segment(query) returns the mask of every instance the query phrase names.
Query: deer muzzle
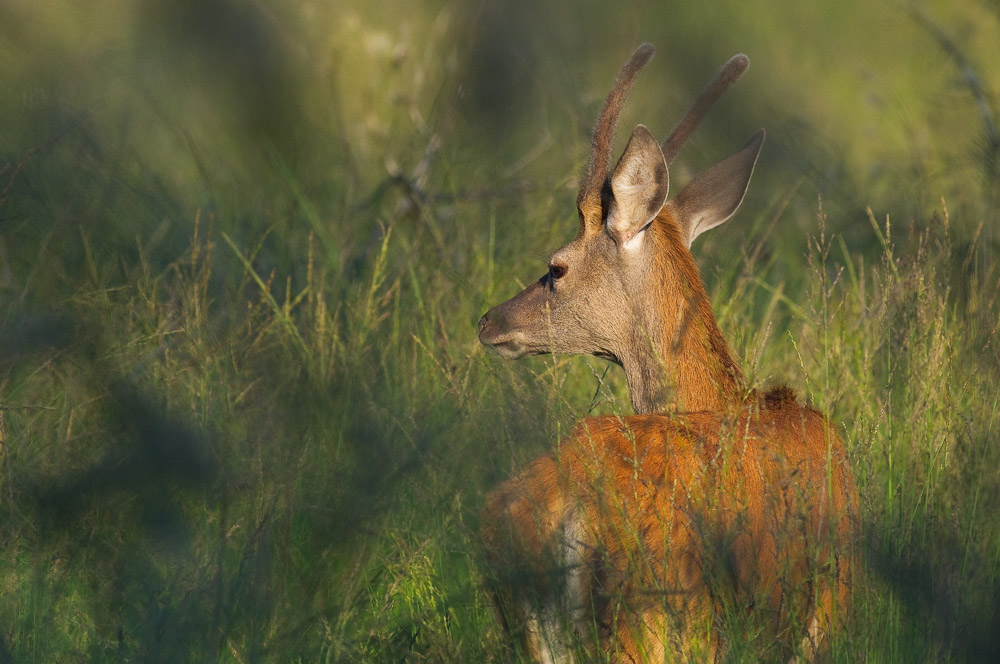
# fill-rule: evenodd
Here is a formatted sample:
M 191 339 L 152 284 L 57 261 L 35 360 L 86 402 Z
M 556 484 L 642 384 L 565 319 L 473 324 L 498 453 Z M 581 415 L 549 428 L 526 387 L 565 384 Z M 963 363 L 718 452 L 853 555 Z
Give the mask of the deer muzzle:
M 499 311 L 500 307 L 495 307 L 482 316 L 478 325 L 480 342 L 495 351 L 506 359 L 518 359 L 529 354 L 526 346 L 519 340 L 517 330 L 512 330 L 506 317 Z

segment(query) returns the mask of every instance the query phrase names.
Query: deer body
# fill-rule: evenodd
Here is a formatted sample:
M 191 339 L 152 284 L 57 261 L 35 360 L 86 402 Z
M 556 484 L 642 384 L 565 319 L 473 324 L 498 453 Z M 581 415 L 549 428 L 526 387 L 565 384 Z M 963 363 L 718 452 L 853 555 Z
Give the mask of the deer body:
M 643 125 L 637 126 L 612 172 L 610 150 L 616 119 L 638 72 L 652 57 L 652 47 L 644 44 L 624 65 L 595 126 L 591 157 L 577 203 L 580 216 L 579 236 L 552 256 L 547 274 L 509 301 L 490 310 L 480 321 L 480 340 L 508 359 L 549 352 L 594 354 L 622 365 L 636 416 L 585 418 L 554 453 L 541 457 L 489 496 L 481 527 L 503 621 L 537 661 L 568 661 L 576 648 L 598 648 L 619 662 L 716 657 L 733 631 L 717 624 L 721 616 L 750 612 L 768 624 L 767 635 L 791 654 L 802 641 L 806 655 L 815 655 L 823 637 L 836 627 L 846 604 L 851 563 L 849 544 L 857 499 L 843 444 L 820 413 L 798 404 L 789 390 L 780 388 L 762 396 L 748 388 L 717 325 L 689 245 L 698 234 L 727 220 L 741 203 L 765 135 L 761 131 L 738 153 L 707 170 L 668 202 L 669 163 L 709 106 L 749 65 L 744 55 L 731 58 L 661 146 Z
M 847 604 L 850 560 L 837 545 L 850 536 L 850 521 L 841 517 L 853 510 L 853 484 L 840 442 L 819 413 L 802 407 L 781 390 L 751 404 L 733 419 L 705 411 L 676 416 L 649 414 L 620 418 L 610 416 L 584 419 L 556 451 L 537 460 L 490 495 L 484 515 L 482 532 L 491 565 L 502 584 L 498 597 L 507 619 L 537 661 L 553 660 L 552 653 L 565 651 L 564 641 L 596 645 L 616 661 L 712 660 L 720 649 L 718 617 L 728 611 L 754 611 L 768 628 L 766 635 L 782 651 L 793 652 L 803 639 L 808 653 L 820 633 L 834 628 Z M 539 614 L 564 613 L 557 630 L 540 629 Z M 794 629 L 815 624 L 812 636 Z

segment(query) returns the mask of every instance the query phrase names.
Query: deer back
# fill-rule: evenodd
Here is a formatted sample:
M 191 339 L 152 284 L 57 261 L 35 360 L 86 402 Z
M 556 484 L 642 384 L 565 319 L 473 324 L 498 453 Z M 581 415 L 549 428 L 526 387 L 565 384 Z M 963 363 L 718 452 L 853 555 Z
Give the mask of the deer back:
M 520 626 L 523 643 L 536 661 L 547 661 L 554 643 L 565 650 L 566 630 L 587 636 L 615 661 L 658 661 L 663 651 L 715 657 L 720 648 L 716 619 L 727 612 L 753 610 L 767 629 L 763 640 L 789 656 L 814 618 L 824 634 L 832 630 L 837 607 L 846 608 L 853 559 L 847 546 L 857 508 L 856 492 L 842 443 L 819 412 L 797 404 L 789 392 L 779 389 L 733 419 L 708 411 L 676 417 L 652 414 L 621 418 L 609 416 L 584 419 L 554 453 L 541 457 L 490 495 L 483 519 L 483 536 L 493 572 L 501 579 L 499 602 L 510 623 Z M 562 633 L 539 634 L 539 617 L 557 610 L 563 611 Z

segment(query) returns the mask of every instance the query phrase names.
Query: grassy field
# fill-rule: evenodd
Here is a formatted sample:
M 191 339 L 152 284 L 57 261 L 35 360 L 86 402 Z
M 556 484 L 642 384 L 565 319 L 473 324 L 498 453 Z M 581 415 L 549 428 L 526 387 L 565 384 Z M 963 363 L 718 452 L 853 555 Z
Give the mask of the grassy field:
M 1000 239 L 1000 5 L 986 0 L 929 1 L 879 7 L 825 1 L 786 7 L 726 0 L 667 11 L 661 3 L 539 3 L 345 2 L 21 2 L 0 6 L 0 662 L 324 662 L 509 661 L 486 591 L 477 534 L 484 496 L 589 414 L 630 411 L 621 371 L 593 358 L 543 357 L 512 364 L 485 352 L 475 339 L 478 316 L 542 274 L 548 255 L 576 232 L 575 191 L 596 112 L 620 62 L 643 40 L 659 47 L 624 116 L 619 145 L 640 120 L 663 137 L 716 67 L 739 50 L 751 56 L 751 70 L 711 114 L 671 171 L 673 188 L 739 147 L 762 125 L 769 137 L 739 216 L 694 245 L 721 326 L 754 386 L 788 383 L 835 421 L 849 449 L 861 496 L 865 581 L 856 594 L 851 628 L 835 639 L 836 662 L 994 662 L 1000 659 Z M 731 658 L 755 662 L 755 643 Z

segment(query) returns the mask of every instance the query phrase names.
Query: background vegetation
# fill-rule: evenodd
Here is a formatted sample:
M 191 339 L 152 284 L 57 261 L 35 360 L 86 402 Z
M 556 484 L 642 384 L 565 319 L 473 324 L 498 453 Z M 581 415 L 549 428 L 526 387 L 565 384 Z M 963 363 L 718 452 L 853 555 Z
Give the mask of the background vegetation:
M 0 10 L 0 662 L 153 661 L 295 662 L 504 661 L 508 656 L 485 598 L 476 534 L 483 495 L 590 412 L 629 412 L 621 373 L 593 358 L 549 357 L 510 364 L 484 352 L 474 336 L 478 316 L 542 273 L 548 254 L 575 233 L 574 187 L 586 155 L 589 129 L 617 67 L 641 40 L 657 44 L 658 55 L 638 84 L 622 126 L 641 121 L 663 136 L 710 75 L 731 53 L 747 52 L 753 65 L 686 147 L 671 177 L 676 185 L 737 149 L 761 125 L 769 137 L 740 215 L 695 246 L 721 325 L 755 384 L 788 383 L 832 416 L 849 447 L 862 496 L 867 584 L 857 595 L 852 628 L 837 640 L 837 661 L 997 661 L 1000 657 L 1000 382 L 998 211 L 1000 5 L 991 0 L 931 0 L 899 3 L 630 2 L 315 2 L 7 0 Z

